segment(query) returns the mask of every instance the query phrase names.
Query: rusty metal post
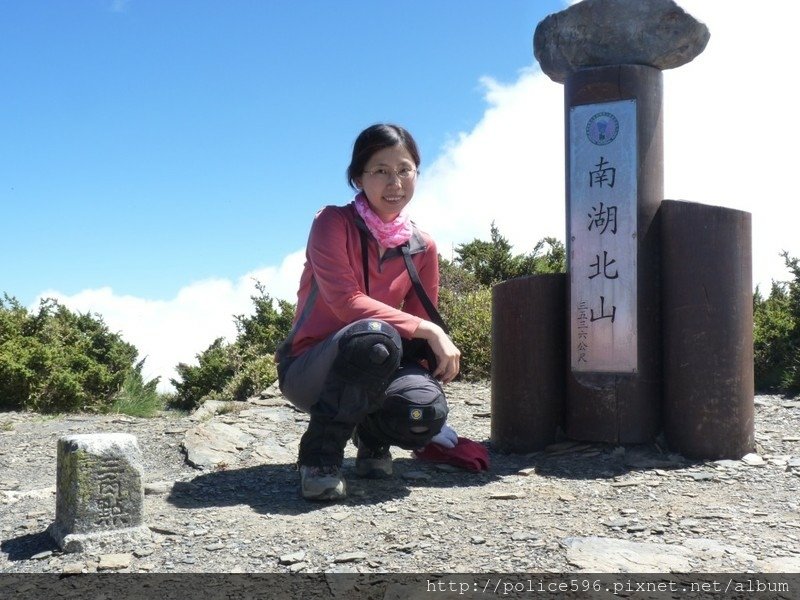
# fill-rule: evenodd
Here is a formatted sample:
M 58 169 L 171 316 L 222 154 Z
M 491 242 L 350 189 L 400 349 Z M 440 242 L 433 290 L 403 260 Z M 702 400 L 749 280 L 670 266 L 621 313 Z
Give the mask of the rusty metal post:
M 516 278 L 496 284 L 492 290 L 491 440 L 498 449 L 505 452 L 525 453 L 542 449 L 554 441 L 562 419 L 564 401 L 566 342 L 565 338 L 566 274 L 549 274 Z
M 627 373 L 600 373 L 568 371 L 565 425 L 568 438 L 614 443 L 644 443 L 655 437 L 661 429 L 661 367 L 659 270 L 660 232 L 655 220 L 663 195 L 663 122 L 662 118 L 663 78 L 660 69 L 642 65 L 617 65 L 579 69 L 567 77 L 565 84 L 565 116 L 567 147 L 567 228 L 570 228 L 570 111 L 572 107 L 605 103 L 623 100 L 635 100 L 636 112 L 635 177 L 636 191 L 635 304 L 636 320 L 636 340 L 634 344 L 637 361 L 635 371 Z M 568 234 L 567 245 L 570 270 L 588 266 L 572 264 L 574 249 Z M 572 339 L 572 331 L 577 325 L 570 320 L 568 339 Z M 598 158 L 603 155 L 598 145 Z
M 705 459 L 740 458 L 754 449 L 754 405 L 751 214 L 737 210 L 688 202 L 663 201 L 661 211 L 662 233 L 664 242 L 662 250 L 662 293 L 665 396 L 664 401 L 665 433 L 669 446 L 688 457 Z

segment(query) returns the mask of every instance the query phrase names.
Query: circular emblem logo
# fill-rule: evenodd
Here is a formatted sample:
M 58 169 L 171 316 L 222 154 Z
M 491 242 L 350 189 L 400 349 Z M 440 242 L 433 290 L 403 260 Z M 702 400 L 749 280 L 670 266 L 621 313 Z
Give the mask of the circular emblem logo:
M 413 420 L 417 421 L 422 419 L 422 410 L 420 409 L 412 409 L 410 413 L 410 417 L 412 421 Z
M 591 117 L 586 128 L 586 134 L 589 141 L 595 145 L 601 146 L 609 144 L 616 138 L 619 131 L 619 123 L 616 117 L 612 114 L 608 112 L 600 112 Z

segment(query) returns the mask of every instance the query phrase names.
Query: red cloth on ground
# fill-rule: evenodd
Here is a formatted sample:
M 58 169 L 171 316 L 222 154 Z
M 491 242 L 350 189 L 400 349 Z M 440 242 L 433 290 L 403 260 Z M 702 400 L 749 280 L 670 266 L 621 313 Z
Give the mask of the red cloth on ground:
M 414 455 L 421 460 L 449 464 L 477 472 L 490 469 L 490 461 L 488 451 L 485 446 L 466 438 L 458 437 L 458 444 L 453 448 L 447 448 L 435 443 L 430 443 L 420 450 L 415 450 Z

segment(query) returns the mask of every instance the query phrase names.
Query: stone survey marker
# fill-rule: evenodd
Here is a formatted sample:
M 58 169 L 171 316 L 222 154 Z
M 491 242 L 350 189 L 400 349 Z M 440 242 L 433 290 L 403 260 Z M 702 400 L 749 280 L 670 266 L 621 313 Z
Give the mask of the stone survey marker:
M 50 534 L 65 552 L 82 552 L 91 547 L 121 544 L 149 537 L 149 530 L 143 526 L 144 494 L 141 455 L 135 436 L 121 433 L 82 434 L 63 437 L 58 441 L 56 519 L 49 529 Z

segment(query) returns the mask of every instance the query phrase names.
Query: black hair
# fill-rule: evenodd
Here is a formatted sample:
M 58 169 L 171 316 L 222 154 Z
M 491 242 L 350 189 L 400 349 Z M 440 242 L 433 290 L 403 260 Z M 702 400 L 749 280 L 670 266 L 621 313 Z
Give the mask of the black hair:
M 361 176 L 367 163 L 375 153 L 386 148 L 401 145 L 411 155 L 416 167 L 419 167 L 421 160 L 415 140 L 407 130 L 397 125 L 391 124 L 375 124 L 362 131 L 354 142 L 352 158 L 347 170 L 348 182 L 351 188 L 358 190 L 355 180 Z

